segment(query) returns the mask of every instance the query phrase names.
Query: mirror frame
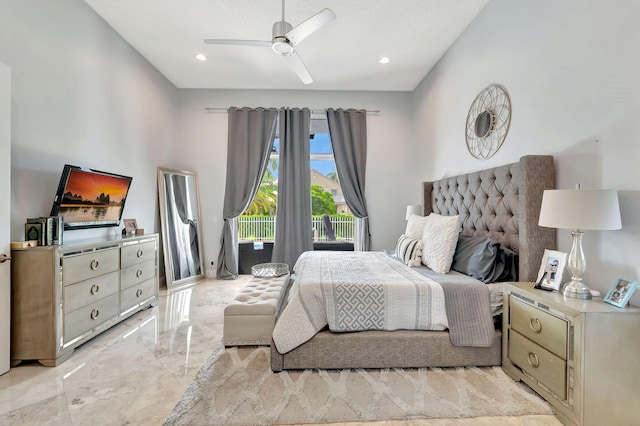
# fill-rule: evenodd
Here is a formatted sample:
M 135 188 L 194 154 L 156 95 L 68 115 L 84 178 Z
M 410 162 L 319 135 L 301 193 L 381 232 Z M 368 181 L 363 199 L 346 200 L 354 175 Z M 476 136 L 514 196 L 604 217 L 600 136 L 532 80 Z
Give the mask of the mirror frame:
M 205 279 L 205 269 L 203 253 L 203 248 L 200 207 L 197 174 L 194 172 L 178 170 L 162 167 L 158 167 L 158 185 L 160 216 L 162 235 L 162 239 L 165 269 L 165 281 L 168 289 L 197 282 Z M 173 268 L 173 261 L 176 255 L 170 244 L 170 238 L 173 231 L 168 220 L 169 208 L 175 208 L 174 204 L 168 205 L 166 177 L 171 175 L 184 176 L 185 178 L 192 177 L 194 180 L 194 195 L 193 199 L 196 205 L 191 207 L 192 211 L 195 212 L 195 224 L 197 240 L 198 240 L 197 246 L 200 272 L 183 278 L 176 280 Z

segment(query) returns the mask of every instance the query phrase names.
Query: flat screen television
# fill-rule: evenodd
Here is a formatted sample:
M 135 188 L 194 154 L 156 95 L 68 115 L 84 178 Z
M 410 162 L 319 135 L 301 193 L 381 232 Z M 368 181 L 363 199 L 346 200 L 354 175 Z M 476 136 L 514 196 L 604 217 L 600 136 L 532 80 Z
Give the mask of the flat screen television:
M 63 170 L 50 215 L 63 217 L 64 230 L 119 226 L 125 203 L 131 183 L 132 178 L 125 176 L 66 164 Z

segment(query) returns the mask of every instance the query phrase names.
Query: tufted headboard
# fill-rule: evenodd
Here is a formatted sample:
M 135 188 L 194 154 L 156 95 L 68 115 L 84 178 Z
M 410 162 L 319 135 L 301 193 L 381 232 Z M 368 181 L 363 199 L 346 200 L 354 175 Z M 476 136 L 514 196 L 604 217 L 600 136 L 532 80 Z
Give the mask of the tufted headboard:
M 519 254 L 519 281 L 535 281 L 545 248 L 555 250 L 555 230 L 538 226 L 538 220 L 543 191 L 555 187 L 553 156 L 522 156 L 519 162 L 480 171 L 423 183 L 422 205 L 425 216 L 432 212 L 443 215 L 460 215 L 463 234 L 488 236 Z

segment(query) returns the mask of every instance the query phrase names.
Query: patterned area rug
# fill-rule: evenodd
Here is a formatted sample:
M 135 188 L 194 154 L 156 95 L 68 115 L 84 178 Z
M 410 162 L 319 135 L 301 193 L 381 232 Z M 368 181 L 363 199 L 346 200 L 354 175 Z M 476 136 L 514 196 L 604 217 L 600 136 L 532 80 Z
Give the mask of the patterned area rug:
M 368 370 L 305 370 L 274 373 L 270 370 L 269 347 L 256 347 L 224 348 L 220 346 L 215 350 L 165 421 L 164 425 L 202 425 L 293 424 L 437 418 L 457 418 L 491 416 L 512 416 L 542 414 L 552 414 L 551 407 L 527 387 L 512 380 L 498 367 L 398 369 Z

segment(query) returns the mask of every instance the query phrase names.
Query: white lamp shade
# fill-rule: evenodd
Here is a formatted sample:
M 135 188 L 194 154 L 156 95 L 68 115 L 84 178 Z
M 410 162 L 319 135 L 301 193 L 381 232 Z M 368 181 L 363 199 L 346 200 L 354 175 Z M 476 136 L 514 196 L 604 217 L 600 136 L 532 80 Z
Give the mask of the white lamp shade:
M 539 219 L 539 225 L 545 227 L 578 230 L 610 230 L 621 229 L 621 220 L 617 190 L 589 190 L 575 189 L 573 190 L 544 190 Z
M 416 215 L 420 215 L 421 213 L 421 205 L 419 204 L 415 204 L 413 205 L 408 205 L 406 209 L 406 211 L 405 220 L 409 220 L 410 216 L 414 214 Z

